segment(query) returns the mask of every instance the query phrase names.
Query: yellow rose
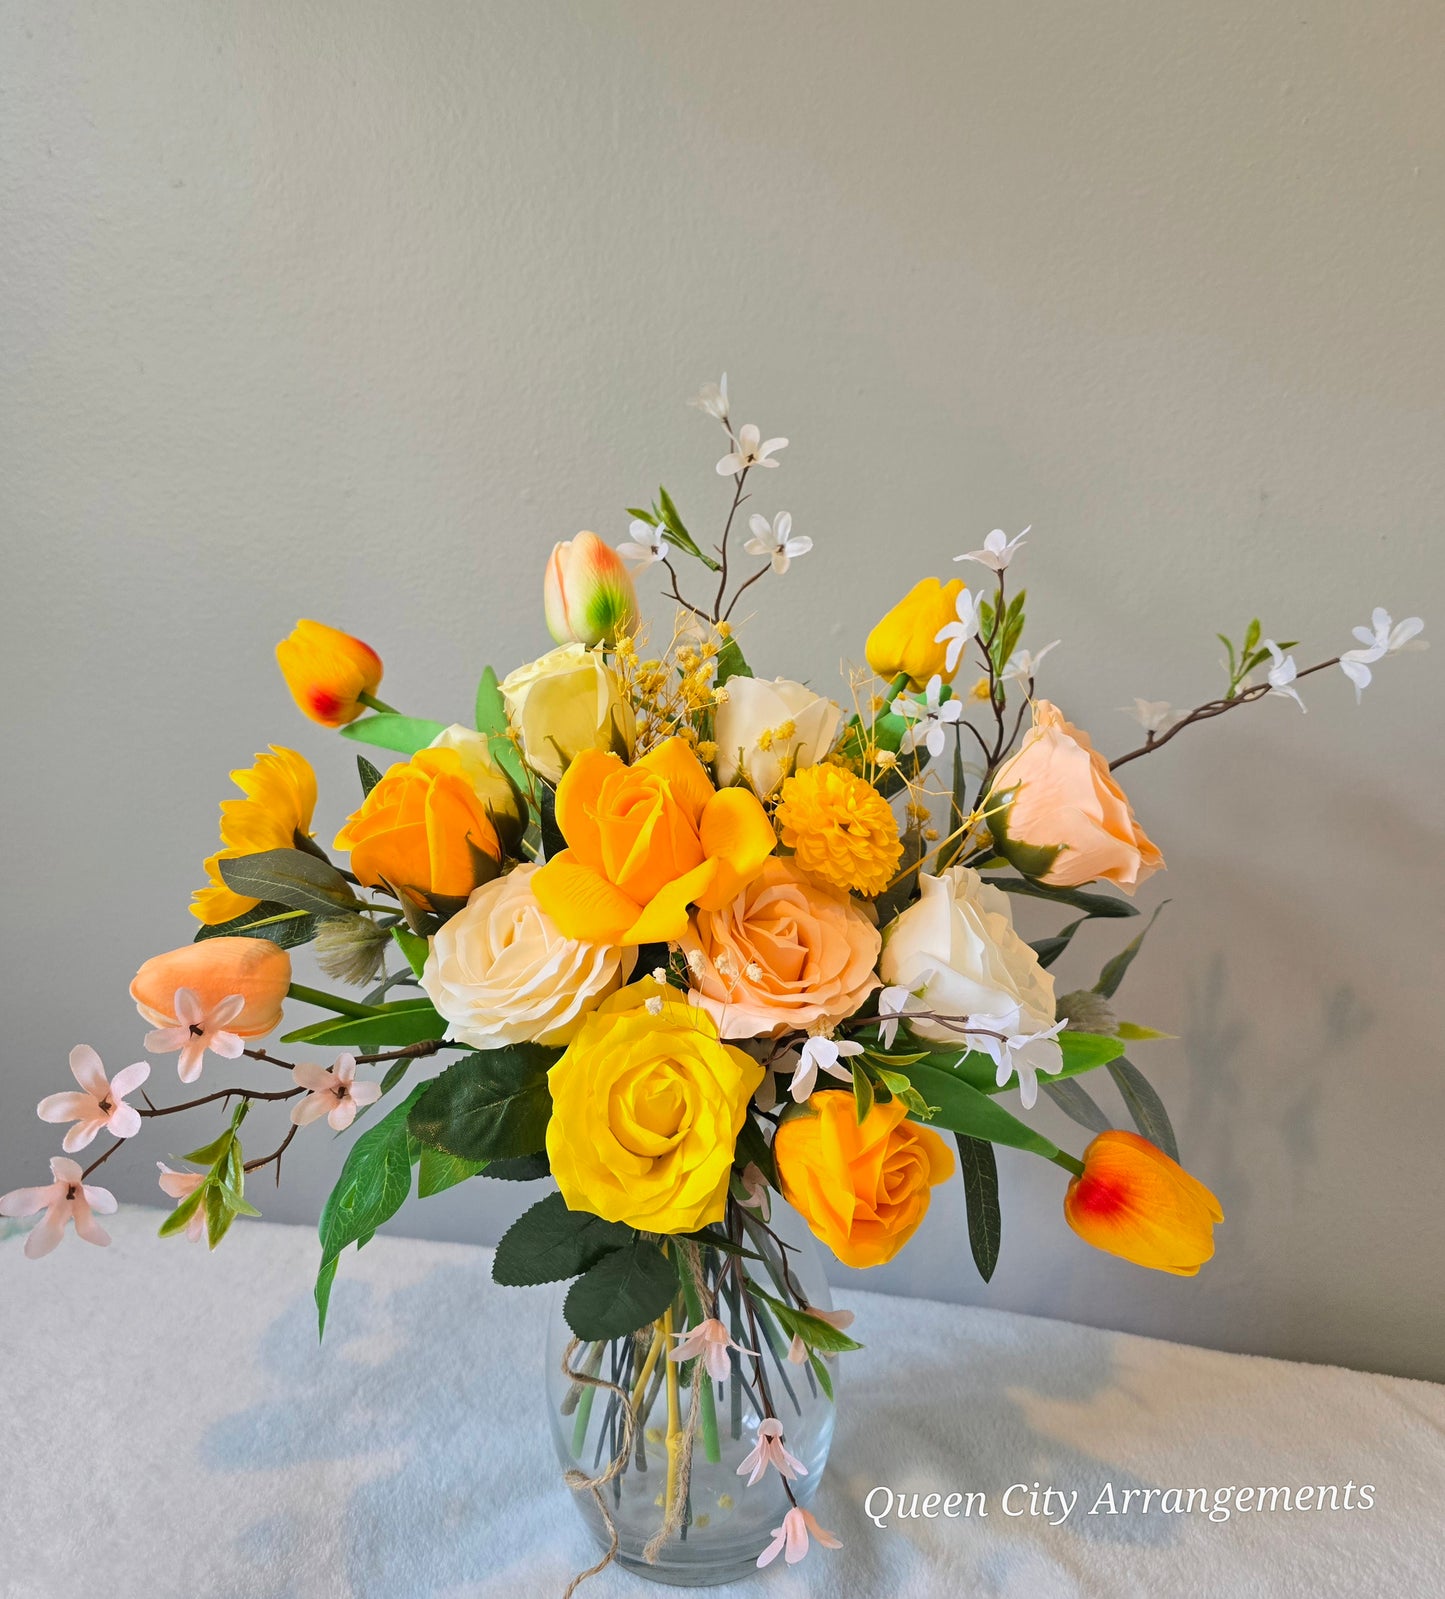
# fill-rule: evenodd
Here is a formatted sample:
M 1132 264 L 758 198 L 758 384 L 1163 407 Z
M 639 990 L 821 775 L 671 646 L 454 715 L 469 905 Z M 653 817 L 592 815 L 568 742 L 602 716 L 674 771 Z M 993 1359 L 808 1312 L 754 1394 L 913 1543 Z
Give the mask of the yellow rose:
M 763 1068 L 744 1052 L 720 1041 L 714 1024 L 678 991 L 649 978 L 619 991 L 587 1016 L 575 1038 L 547 1075 L 554 1109 L 546 1133 L 551 1171 L 569 1208 L 654 1233 L 688 1233 L 723 1219 L 735 1144 L 752 1095 L 763 1080 Z
M 869 635 L 864 649 L 871 670 L 886 681 L 906 672 L 915 689 L 923 687 L 934 674 L 949 682 L 955 674 L 946 668 L 946 643 L 937 642 L 937 634 L 947 625 L 957 620 L 956 601 L 965 584 L 956 578 L 945 584 L 932 577 L 922 580 L 880 620 Z
M 572 761 L 584 750 L 606 750 L 630 760 L 636 737 L 635 716 L 616 673 L 606 663 L 603 653 L 571 642 L 510 673 L 500 685 L 510 719 L 521 740 L 526 763 L 549 783 L 557 784 Z

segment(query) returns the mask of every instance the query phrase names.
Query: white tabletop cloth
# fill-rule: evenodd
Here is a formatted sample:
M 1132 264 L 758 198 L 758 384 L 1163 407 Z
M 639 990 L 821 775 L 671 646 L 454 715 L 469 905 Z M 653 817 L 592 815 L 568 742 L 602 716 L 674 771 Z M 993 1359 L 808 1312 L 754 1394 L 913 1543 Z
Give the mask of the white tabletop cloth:
M 318 1346 L 310 1291 L 318 1247 L 309 1230 L 241 1221 L 219 1251 L 154 1237 L 158 1214 L 134 1210 L 113 1218 L 114 1246 L 100 1251 L 73 1238 L 40 1263 L 22 1259 L 18 1229 L 0 1239 L 0 1594 L 6 1599 L 521 1599 L 557 1594 L 594 1555 L 560 1478 L 542 1422 L 540 1348 L 549 1292 L 495 1288 L 487 1249 L 386 1238 L 344 1256 L 325 1345 Z M 1419 1599 L 1445 1593 L 1445 1389 L 1426 1383 L 1219 1353 L 1000 1312 L 859 1293 L 849 1297 L 866 1350 L 843 1360 L 838 1433 L 815 1511 L 846 1545 L 720 1591 L 745 1599 L 1001 1596 L 1016 1599 L 1294 1595 Z M 1087 1514 L 1109 1483 L 1118 1505 L 1127 1489 L 1334 1486 L 1372 1487 L 1373 1509 L 1247 1511 L 1223 1521 L 1150 1509 Z M 983 1492 L 988 1517 L 905 1520 L 881 1531 L 863 1515 L 864 1496 L 878 1484 L 911 1494 Z M 1076 1509 L 1061 1525 L 1002 1513 L 1012 1483 L 1077 1492 Z M 588 1599 L 662 1591 L 614 1569 L 583 1587 Z

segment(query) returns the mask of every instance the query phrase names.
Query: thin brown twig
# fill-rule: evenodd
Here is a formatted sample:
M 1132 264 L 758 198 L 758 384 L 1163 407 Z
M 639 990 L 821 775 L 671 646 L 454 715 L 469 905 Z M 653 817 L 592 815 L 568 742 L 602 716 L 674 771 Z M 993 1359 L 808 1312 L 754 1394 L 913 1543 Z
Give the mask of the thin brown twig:
M 729 542 L 731 529 L 738 509 L 744 497 L 744 486 L 751 467 L 746 467 L 735 475 L 735 495 L 725 524 L 719 549 L 721 561 L 719 587 L 715 598 L 711 620 L 715 623 L 722 619 L 722 603 L 726 593 L 729 571 Z
M 281 1171 L 281 1159 L 289 1145 L 299 1130 L 299 1125 L 293 1123 L 279 1146 L 269 1155 L 245 1163 L 243 1169 L 246 1174 L 260 1170 L 274 1161 L 276 1166 L 275 1183 L 279 1187 Z

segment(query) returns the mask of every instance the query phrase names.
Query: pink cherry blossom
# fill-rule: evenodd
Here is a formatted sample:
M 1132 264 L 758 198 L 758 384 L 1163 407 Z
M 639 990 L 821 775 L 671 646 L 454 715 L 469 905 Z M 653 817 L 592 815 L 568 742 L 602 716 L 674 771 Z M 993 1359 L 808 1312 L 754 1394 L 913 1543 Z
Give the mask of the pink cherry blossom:
M 722 1322 L 715 1318 L 708 1318 L 683 1333 L 674 1334 L 680 1341 L 676 1348 L 668 1352 L 668 1359 L 679 1362 L 699 1356 L 710 1375 L 718 1382 L 727 1380 L 731 1371 L 729 1349 L 735 1349 L 744 1354 L 754 1354 L 734 1342 Z
M 359 1107 L 372 1103 L 380 1097 L 380 1084 L 354 1081 L 357 1062 L 352 1054 L 339 1055 L 331 1070 L 312 1063 L 301 1063 L 293 1068 L 293 1083 L 310 1091 L 292 1110 L 291 1121 L 298 1126 L 305 1125 L 325 1115 L 333 1130 L 342 1131 L 351 1124 Z
M 769 1465 L 774 1466 L 785 1479 L 808 1475 L 807 1468 L 784 1447 L 782 1425 L 776 1418 L 768 1417 L 759 1424 L 757 1443 L 737 1468 L 737 1475 L 749 1475 L 747 1484 L 750 1488 L 764 1475 Z
M 206 1179 L 206 1173 L 173 1170 L 158 1160 L 157 1165 L 160 1172 L 159 1185 L 164 1193 L 178 1201 L 188 1198 Z M 204 1205 L 198 1205 L 188 1220 L 184 1236 L 193 1241 L 203 1240 L 206 1235 L 206 1217 Z
M 111 1242 L 109 1235 L 96 1222 L 92 1213 L 114 1214 L 118 1203 L 109 1191 L 101 1187 L 84 1185 L 82 1167 L 64 1156 L 51 1158 L 50 1165 L 54 1182 L 49 1185 L 15 1190 L 0 1197 L 0 1215 L 19 1219 L 45 1211 L 44 1219 L 30 1231 L 23 1251 L 28 1258 L 37 1259 L 51 1252 L 61 1242 L 67 1222 L 73 1221 L 78 1236 L 94 1245 L 105 1246 Z
M 810 1511 L 794 1505 L 786 1514 L 781 1527 L 773 1530 L 773 1540 L 759 1556 L 756 1563 L 759 1568 L 767 1566 L 783 1550 L 787 1564 L 795 1565 L 805 1557 L 809 1548 L 809 1533 L 825 1548 L 836 1549 L 842 1547 L 841 1541 L 820 1525 Z
M 839 1331 L 845 1331 L 853 1322 L 855 1317 L 853 1312 L 846 1310 L 823 1310 L 810 1306 L 803 1306 L 806 1313 L 827 1323 Z M 801 1337 L 795 1334 L 792 1340 L 787 1357 L 790 1362 L 801 1365 L 807 1362 L 809 1350 Z
M 739 1202 L 747 1208 L 756 1210 L 764 1222 L 770 1220 L 770 1197 L 768 1183 L 760 1168 L 754 1163 L 749 1162 L 740 1174 L 739 1183 L 743 1196 Z
M 178 1068 L 180 1080 L 189 1084 L 199 1076 L 207 1049 L 223 1059 L 235 1059 L 243 1054 L 245 1046 L 242 1037 L 225 1029 L 245 1010 L 246 999 L 241 995 L 226 995 L 207 1011 L 194 991 L 183 987 L 176 990 L 172 1008 L 176 1021 L 174 1025 L 157 1028 L 147 1034 L 144 1042 L 147 1050 L 154 1052 L 179 1051 Z
M 121 1069 L 112 1080 L 107 1080 L 101 1059 L 91 1046 L 79 1045 L 69 1053 L 70 1069 L 82 1092 L 65 1092 L 47 1096 L 37 1107 L 37 1115 L 47 1123 L 74 1122 L 64 1137 L 62 1148 L 69 1154 L 88 1146 L 103 1128 L 120 1138 L 132 1137 L 141 1128 L 141 1117 L 135 1108 L 124 1103 L 125 1097 L 147 1081 L 151 1068 L 147 1062 L 138 1062 Z

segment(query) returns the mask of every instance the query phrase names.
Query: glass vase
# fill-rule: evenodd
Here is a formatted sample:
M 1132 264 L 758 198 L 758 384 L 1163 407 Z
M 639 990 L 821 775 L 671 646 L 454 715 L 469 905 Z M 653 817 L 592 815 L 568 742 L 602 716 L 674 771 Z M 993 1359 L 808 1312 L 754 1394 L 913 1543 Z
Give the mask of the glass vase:
M 571 1495 L 601 1551 L 610 1548 L 609 1516 L 618 1536 L 617 1562 L 644 1579 L 679 1586 L 710 1586 L 748 1575 L 792 1504 L 809 1507 L 819 1485 L 833 1434 L 837 1358 L 805 1353 L 793 1343 L 777 1315 L 750 1287 L 790 1307 L 832 1310 L 819 1250 L 798 1216 L 776 1200 L 767 1223 L 730 1200 L 727 1222 L 707 1232 L 716 1243 L 701 1243 L 696 1258 L 701 1287 L 732 1342 L 725 1379 L 710 1378 L 700 1359 L 668 1361 L 664 1351 L 702 1317 L 706 1300 L 680 1290 L 666 1316 L 635 1333 L 605 1341 L 577 1342 L 563 1315 L 564 1286 L 552 1303 L 546 1353 L 546 1404 L 556 1451 L 563 1470 L 596 1481 L 624 1451 L 626 1429 L 618 1393 L 569 1380 L 563 1365 L 610 1383 L 629 1395 L 634 1421 L 632 1449 L 611 1480 Z M 781 1424 L 785 1449 L 807 1470 L 787 1484 L 771 1465 L 751 1488 L 738 1468 L 757 1442 L 760 1424 L 770 1415 Z M 670 1519 L 673 1529 L 648 1561 L 643 1553 Z M 689 1451 L 685 1447 L 695 1401 L 698 1413 Z

